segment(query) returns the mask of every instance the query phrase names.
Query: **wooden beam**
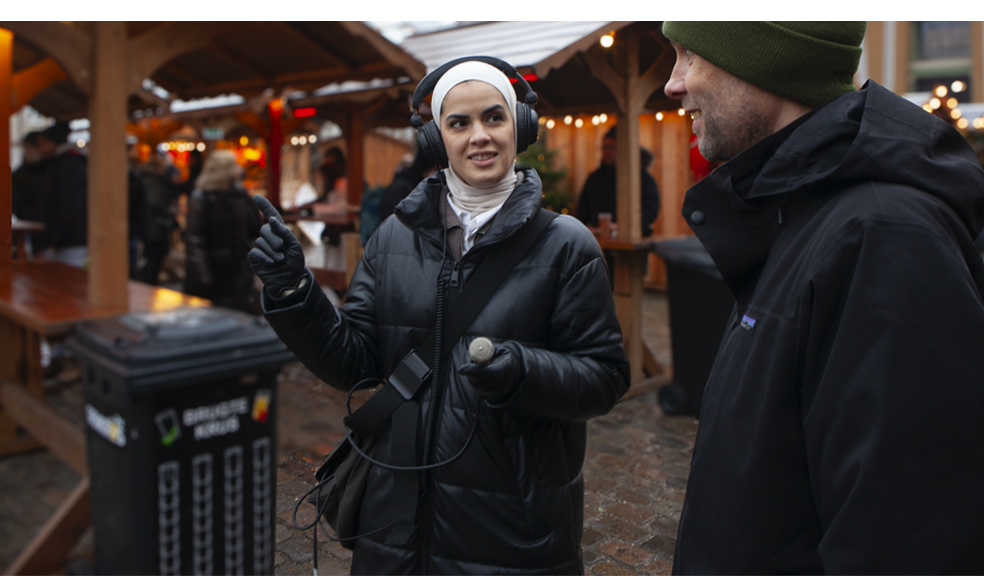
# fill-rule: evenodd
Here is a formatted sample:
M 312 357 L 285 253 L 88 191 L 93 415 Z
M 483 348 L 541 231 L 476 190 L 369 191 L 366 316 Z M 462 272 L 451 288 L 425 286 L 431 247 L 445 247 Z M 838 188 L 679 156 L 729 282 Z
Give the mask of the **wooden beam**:
M 235 114 L 236 119 L 243 124 L 251 128 L 260 136 L 264 138 L 268 138 L 269 127 L 267 121 L 251 111 L 242 111 Z
M 416 82 L 422 79 L 426 74 L 426 65 L 418 61 L 401 49 L 360 21 L 339 21 L 338 23 L 350 33 L 365 40 L 377 51 L 382 55 L 385 60 L 395 67 L 402 68 L 411 79 Z
M 623 102 L 622 111 L 618 118 L 616 174 L 617 190 L 617 208 L 618 236 L 619 240 L 635 240 L 641 238 L 641 222 L 638 216 L 641 212 L 641 163 L 639 147 L 639 115 L 642 111 L 643 100 L 640 96 L 638 68 L 639 53 L 638 30 L 628 29 L 620 35 L 615 47 L 616 51 L 616 72 L 622 81 L 624 91 L 620 98 Z
M 347 184 L 348 188 L 347 201 L 350 206 L 359 206 L 361 202 L 364 178 L 365 119 L 365 106 L 357 104 L 349 104 L 349 128 L 346 132 L 347 159 Z
M 558 51 L 532 66 L 534 72 L 542 79 L 547 77 L 551 70 L 561 67 L 578 53 L 586 53 L 599 43 L 600 37 L 612 31 L 616 31 L 634 22 L 632 21 L 613 21 L 604 24 L 596 30 L 577 41 Z
M 867 75 L 869 79 L 873 80 L 877 83 L 884 85 L 885 71 L 884 22 L 880 21 L 868 21 L 863 46 L 863 56 L 867 61 Z M 972 100 L 976 102 L 980 100 Z
M 608 63 L 598 50 L 589 50 L 581 54 L 585 65 L 594 77 L 598 78 L 609 89 L 613 96 L 617 107 L 622 113 L 626 112 L 624 96 L 625 94 L 625 78 L 617 73 Z
M 280 27 L 292 37 L 301 43 L 305 48 L 325 57 L 338 61 L 349 71 L 355 71 L 359 66 L 359 62 L 343 53 L 341 53 L 332 46 L 327 44 L 316 35 L 303 27 L 303 23 L 299 22 L 279 22 Z
M 20 385 L 4 382 L 0 387 L 0 398 L 5 408 L 17 423 L 43 444 L 77 473 L 81 475 L 87 474 L 88 468 L 86 446 L 83 430 L 67 420 L 55 410 L 31 394 Z
M 91 524 L 91 506 L 89 494 L 89 477 L 84 475 L 78 484 L 27 546 L 3 573 L 12 575 L 51 574 L 58 573 L 72 549 Z
M 180 68 L 172 63 L 167 63 L 159 67 L 158 71 L 167 74 L 189 86 L 191 89 L 195 89 L 204 87 L 206 83 L 200 78 Z M 177 92 L 181 93 L 183 89 L 174 90 L 168 89 L 169 92 Z
M 69 78 L 61 67 L 52 57 L 47 57 L 39 62 L 13 75 L 13 98 L 12 113 L 17 111 L 27 104 L 41 91 L 55 83 Z
M 246 56 L 217 39 L 214 39 L 208 47 L 208 50 L 219 57 L 232 63 L 250 73 L 265 80 L 268 84 L 272 84 L 273 74 L 258 64 L 252 59 Z
M 674 114 L 666 114 L 660 123 L 661 129 L 660 151 L 662 163 L 660 186 L 661 207 L 660 212 L 663 218 L 663 235 L 670 237 L 691 233 L 689 226 L 680 213 L 685 193 L 691 184 L 692 176 L 689 160 L 689 150 L 690 124 L 688 119 Z
M 125 49 L 129 54 L 127 73 L 127 94 L 131 93 L 142 86 L 143 79 L 150 77 L 162 66 L 183 54 L 206 48 L 212 43 L 213 38 L 225 28 L 227 24 L 212 22 L 186 22 L 165 23 L 127 41 Z
M 0 27 L 8 29 L 20 38 L 35 46 L 57 61 L 74 83 L 87 95 L 92 93 L 93 80 L 92 76 L 93 66 L 92 50 L 93 46 L 92 39 L 85 33 L 71 26 L 55 21 L 18 21 L 16 22 L 0 22 Z
M 267 199 L 275 206 L 280 206 L 281 157 L 283 144 L 283 135 L 281 123 L 283 112 L 283 100 L 278 98 L 270 101 L 268 105 L 268 115 L 270 128 L 267 140 L 268 168 Z
M 12 111 L 11 107 L 13 86 L 13 49 L 14 35 L 8 30 L 0 29 L 0 207 L 0 262 L 0 266 L 8 266 L 12 264 L 12 228 L 11 224 L 12 202 L 10 152 L 10 138 L 9 121 Z M 24 255 L 18 257 L 24 259 Z
M 90 113 L 92 139 L 88 167 L 88 215 L 89 293 L 90 303 L 94 308 L 123 312 L 128 309 L 128 197 L 126 155 L 127 65 L 128 51 L 126 22 L 94 22 L 95 74 Z

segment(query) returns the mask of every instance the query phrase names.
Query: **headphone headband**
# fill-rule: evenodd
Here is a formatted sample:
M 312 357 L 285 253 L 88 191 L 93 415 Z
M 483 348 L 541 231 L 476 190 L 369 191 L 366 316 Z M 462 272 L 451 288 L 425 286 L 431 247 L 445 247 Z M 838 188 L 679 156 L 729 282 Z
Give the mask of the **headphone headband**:
M 486 63 L 498 69 L 508 77 L 516 79 L 524 87 L 524 97 L 521 101 L 532 107 L 537 102 L 537 96 L 528 83 L 513 67 L 504 61 L 490 56 L 470 56 L 455 59 L 448 62 L 435 69 L 422 79 L 415 90 L 412 101 L 412 108 L 415 116 L 419 116 L 419 108 L 424 98 L 432 93 L 441 77 L 449 70 L 461 63 L 469 61 L 477 61 Z

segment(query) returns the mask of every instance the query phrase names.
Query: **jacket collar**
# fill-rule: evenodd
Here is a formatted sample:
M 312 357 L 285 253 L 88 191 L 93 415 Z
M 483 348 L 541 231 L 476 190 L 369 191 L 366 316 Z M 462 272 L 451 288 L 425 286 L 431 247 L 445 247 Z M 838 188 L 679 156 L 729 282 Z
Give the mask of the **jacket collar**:
M 428 242 L 440 247 L 443 240 L 444 227 L 440 215 L 440 202 L 446 202 L 447 186 L 443 179 L 443 173 L 438 174 L 423 181 L 396 208 L 394 213 L 401 222 Z M 505 202 L 486 233 L 475 245 L 473 249 L 499 242 L 514 233 L 524 224 L 538 213 L 542 196 L 540 179 L 534 169 L 525 167 L 516 167 L 517 171 L 522 169 L 524 178 Z

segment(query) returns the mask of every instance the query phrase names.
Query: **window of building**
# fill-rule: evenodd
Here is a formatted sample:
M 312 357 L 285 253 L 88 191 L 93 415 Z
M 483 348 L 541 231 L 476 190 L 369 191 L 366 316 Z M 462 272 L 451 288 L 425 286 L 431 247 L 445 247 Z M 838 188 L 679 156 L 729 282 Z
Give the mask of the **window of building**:
M 965 21 L 925 21 L 917 23 L 918 27 L 917 37 L 918 47 L 917 58 L 921 60 L 932 60 L 970 57 L 970 23 Z

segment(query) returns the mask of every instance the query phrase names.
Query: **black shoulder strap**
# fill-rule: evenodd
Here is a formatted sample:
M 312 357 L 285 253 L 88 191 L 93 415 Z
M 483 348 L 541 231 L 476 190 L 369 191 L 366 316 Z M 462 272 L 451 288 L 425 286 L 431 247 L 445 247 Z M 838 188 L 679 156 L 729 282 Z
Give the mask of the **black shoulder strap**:
M 450 344 L 442 352 L 442 357 L 448 353 L 452 344 L 458 340 L 484 305 L 557 214 L 549 210 L 541 209 L 536 217 L 501 245 L 493 249 L 453 302 L 446 313 L 443 341 Z M 424 360 L 434 358 L 436 327 L 431 329 L 420 345 L 403 360 L 388 379 L 388 383 L 347 419 L 349 427 L 364 438 L 376 431 L 403 402 L 412 398 L 430 373 L 430 365 Z

